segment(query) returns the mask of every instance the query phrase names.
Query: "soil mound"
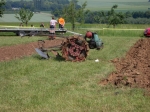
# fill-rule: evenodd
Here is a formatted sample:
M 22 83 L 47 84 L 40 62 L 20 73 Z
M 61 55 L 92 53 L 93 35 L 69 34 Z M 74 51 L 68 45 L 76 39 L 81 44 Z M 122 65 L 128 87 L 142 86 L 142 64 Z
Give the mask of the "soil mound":
M 116 67 L 116 71 L 111 73 L 108 78 L 101 81 L 100 84 L 104 84 L 104 85 L 109 83 L 113 84 L 117 86 L 121 86 L 121 85 L 133 87 L 144 88 L 147 90 L 150 90 L 150 38 L 144 38 L 139 40 L 130 48 L 130 49 L 126 54 L 126 56 L 122 58 L 118 59 L 116 59 L 112 60 L 112 62 L 115 66 Z

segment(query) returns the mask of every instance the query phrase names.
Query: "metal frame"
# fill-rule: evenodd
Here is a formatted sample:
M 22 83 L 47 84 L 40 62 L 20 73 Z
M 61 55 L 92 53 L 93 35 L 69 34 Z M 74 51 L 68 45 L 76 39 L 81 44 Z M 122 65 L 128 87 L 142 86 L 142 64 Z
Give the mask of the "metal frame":
M 25 34 L 29 33 L 33 33 L 31 32 L 40 33 L 49 33 L 49 30 L 51 29 L 47 28 L 35 28 L 37 27 L 33 28 L 35 27 L 31 28 L 17 27 L 0 27 L 0 32 L 12 32 L 16 33 L 17 36 L 27 35 Z M 64 30 L 61 30 L 57 29 L 56 28 L 55 33 L 65 33 L 68 31 Z

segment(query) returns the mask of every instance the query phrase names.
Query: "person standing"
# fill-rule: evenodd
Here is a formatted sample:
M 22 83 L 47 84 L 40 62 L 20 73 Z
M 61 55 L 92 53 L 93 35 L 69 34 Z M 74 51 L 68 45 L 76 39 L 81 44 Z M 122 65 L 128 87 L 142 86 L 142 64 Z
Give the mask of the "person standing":
M 65 21 L 64 18 L 60 17 L 58 20 L 59 24 L 59 30 L 64 30 Z
M 57 20 L 53 19 L 55 18 L 53 16 L 52 19 L 50 21 L 50 34 L 51 34 L 50 38 L 53 39 L 55 38 L 55 34 L 56 24 L 58 23 Z

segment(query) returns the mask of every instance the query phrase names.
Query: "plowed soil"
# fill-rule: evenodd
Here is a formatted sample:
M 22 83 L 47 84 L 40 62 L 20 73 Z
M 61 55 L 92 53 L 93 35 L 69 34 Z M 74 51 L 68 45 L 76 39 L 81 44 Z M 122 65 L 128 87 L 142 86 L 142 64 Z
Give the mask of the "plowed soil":
M 150 89 L 150 38 L 145 38 L 138 40 L 130 49 L 126 54 L 126 56 L 122 58 L 118 58 L 111 61 L 115 66 L 116 67 L 116 71 L 112 72 L 107 79 L 102 80 L 100 83 L 101 84 L 112 84 L 118 86 L 127 86 L 137 88 L 143 88 L 149 91 Z
M 6 47 L 0 47 L 0 62 L 3 61 L 8 61 L 14 59 L 20 58 L 25 56 L 29 56 L 34 54 L 36 53 L 35 48 L 38 48 L 38 42 L 33 42 L 31 43 L 18 45 Z M 44 43 L 45 47 L 47 47 L 56 46 L 61 44 L 62 43 L 62 39 L 57 39 L 53 40 L 45 40 L 45 45 Z

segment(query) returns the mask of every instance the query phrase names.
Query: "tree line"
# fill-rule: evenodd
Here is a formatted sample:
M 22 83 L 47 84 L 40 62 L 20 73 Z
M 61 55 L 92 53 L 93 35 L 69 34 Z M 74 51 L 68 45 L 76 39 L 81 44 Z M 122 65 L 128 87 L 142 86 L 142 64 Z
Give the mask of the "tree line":
M 66 5 L 70 3 L 69 2 L 68 0 L 42 0 L 41 4 L 40 2 L 37 8 L 35 4 L 33 4 L 37 1 L 36 0 L 28 1 L 24 0 L 16 1 L 11 0 L 7 0 L 4 7 L 5 7 L 6 10 L 12 10 L 12 8 L 18 8 L 23 7 L 32 11 L 38 11 L 36 10 L 41 11 L 51 11 L 49 10 L 53 11 L 57 9 L 61 9 L 60 10 Z
M 41 11 L 45 11 L 46 10 L 51 11 L 52 14 L 57 17 L 61 16 L 65 18 L 66 20 L 66 22 L 70 22 L 72 25 L 72 29 L 76 28 L 75 27 L 75 22 L 84 23 L 93 23 L 104 24 L 113 25 L 114 28 L 117 24 L 150 24 L 150 19 L 149 21 L 150 16 L 150 12 L 149 10 L 144 12 L 140 11 L 132 12 L 129 11 L 124 13 L 122 12 L 116 12 L 115 9 L 117 9 L 118 5 L 115 5 L 110 8 L 110 11 L 95 11 L 85 10 L 86 6 L 87 6 L 87 2 L 85 2 L 81 5 L 78 5 L 78 0 L 70 0 L 72 1 L 64 0 L 43 0 L 41 5 L 40 8 Z M 27 13 L 27 12 L 31 14 L 33 17 L 32 11 L 39 9 L 37 8 L 39 7 L 34 7 L 34 5 L 33 1 L 27 1 L 21 0 L 20 2 L 16 1 L 13 1 L 9 0 L 9 4 L 12 4 L 10 5 L 8 5 L 8 1 L 6 2 L 3 1 L 5 0 L 1 0 L 0 5 L 0 16 L 2 16 L 4 8 L 5 10 L 9 10 L 13 7 L 11 6 L 18 7 L 22 7 L 22 9 L 18 12 L 18 16 L 15 17 L 19 18 L 17 19 L 22 18 L 21 16 Z M 25 12 L 24 13 L 24 14 L 21 14 L 21 11 Z M 28 18 L 29 17 L 25 17 L 24 19 Z M 30 20 L 27 20 L 26 23 L 27 25 L 27 22 Z M 47 5 L 47 9 L 46 7 L 45 5 Z M 19 20 L 22 21 L 24 20 Z M 9 6 L 9 8 L 7 7 Z
M 122 13 L 122 15 L 123 15 L 125 20 L 124 23 L 127 24 L 145 24 L 150 23 L 150 11 L 148 10 L 144 12 L 140 11 L 133 12 L 129 11 Z M 102 11 L 98 11 L 90 12 L 92 11 L 88 11 L 86 12 L 85 13 L 85 23 L 99 23 L 103 24 L 104 23 L 108 23 L 106 16 L 109 16 L 109 11 L 107 12 Z M 121 12 L 119 12 L 120 13 L 121 15 Z

